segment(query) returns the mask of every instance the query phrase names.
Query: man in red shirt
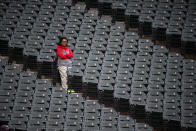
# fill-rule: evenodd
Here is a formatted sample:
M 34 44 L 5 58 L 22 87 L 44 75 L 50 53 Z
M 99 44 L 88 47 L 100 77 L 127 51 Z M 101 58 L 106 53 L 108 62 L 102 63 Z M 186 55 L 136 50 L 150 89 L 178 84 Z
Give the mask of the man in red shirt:
M 60 74 L 62 86 L 65 90 L 72 93 L 75 93 L 73 92 L 75 91 L 71 90 L 68 91 L 67 78 L 67 69 L 72 66 L 72 62 L 71 58 L 75 57 L 74 56 L 74 55 L 71 49 L 67 47 L 67 43 L 68 41 L 66 37 L 62 37 L 64 38 L 61 38 L 59 43 L 57 47 L 58 61 L 58 69 Z

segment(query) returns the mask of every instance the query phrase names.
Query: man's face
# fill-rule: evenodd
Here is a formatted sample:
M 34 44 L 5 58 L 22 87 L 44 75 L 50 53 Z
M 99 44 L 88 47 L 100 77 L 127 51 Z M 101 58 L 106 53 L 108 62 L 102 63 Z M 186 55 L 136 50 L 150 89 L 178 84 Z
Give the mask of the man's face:
M 65 39 L 63 39 L 61 43 L 62 46 L 67 46 L 67 40 Z

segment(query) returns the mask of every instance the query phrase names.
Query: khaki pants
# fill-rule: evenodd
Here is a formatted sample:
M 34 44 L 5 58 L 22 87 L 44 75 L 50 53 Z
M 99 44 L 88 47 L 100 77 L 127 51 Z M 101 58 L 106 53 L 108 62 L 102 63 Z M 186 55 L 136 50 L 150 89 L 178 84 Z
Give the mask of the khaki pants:
M 67 71 L 68 67 L 64 66 L 59 66 L 58 69 L 60 74 L 62 87 L 65 89 L 68 89 L 67 80 Z

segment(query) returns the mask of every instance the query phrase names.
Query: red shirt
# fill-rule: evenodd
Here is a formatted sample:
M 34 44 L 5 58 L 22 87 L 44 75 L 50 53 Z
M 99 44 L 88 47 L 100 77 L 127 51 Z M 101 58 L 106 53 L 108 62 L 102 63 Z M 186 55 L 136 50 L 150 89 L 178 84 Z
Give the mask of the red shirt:
M 74 55 L 71 49 L 65 46 L 58 46 L 57 48 L 57 52 L 58 56 L 62 59 L 70 59 L 70 57 L 73 58 L 74 56 Z

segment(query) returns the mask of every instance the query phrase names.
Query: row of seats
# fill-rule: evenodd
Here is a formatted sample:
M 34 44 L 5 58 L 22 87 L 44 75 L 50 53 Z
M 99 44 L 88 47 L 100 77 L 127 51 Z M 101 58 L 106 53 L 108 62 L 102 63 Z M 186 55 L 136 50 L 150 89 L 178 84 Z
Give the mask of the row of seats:
M 172 99 L 169 97 L 173 93 L 178 95 L 181 91 L 179 86 L 178 90 L 171 93 L 169 87 L 173 86 L 173 82 L 176 82 L 176 77 L 174 73 L 178 73 L 173 71 L 175 69 L 180 70 L 181 67 L 178 67 L 179 63 L 174 61 L 179 61 L 177 57 L 179 54 L 172 53 L 167 55 L 168 51 L 165 47 L 159 46 L 154 46 L 152 42 L 148 40 L 142 39 L 137 39 L 137 33 L 135 39 L 132 36 L 132 41 L 129 41 L 125 38 L 120 35 L 124 33 L 120 28 L 116 30 L 120 32 L 115 34 L 116 41 L 111 41 L 112 36 L 112 32 L 104 34 L 103 38 L 99 38 L 99 42 L 103 44 L 99 45 L 102 50 L 95 48 L 99 51 L 94 51 L 89 49 L 91 38 L 86 40 L 84 46 L 86 47 L 82 47 L 83 52 L 79 51 L 79 57 L 76 56 L 73 61 L 78 65 L 74 65 L 70 72 L 71 76 L 73 73 L 77 78 L 79 77 L 80 79 L 78 83 L 81 87 L 81 78 L 83 81 L 83 88 L 86 93 L 91 96 L 98 96 L 99 101 L 105 103 L 110 103 L 114 99 L 116 107 L 120 110 L 125 110 L 129 108 L 129 104 L 134 105 L 145 106 L 145 111 L 152 113 L 154 112 L 163 113 L 163 118 L 167 120 L 181 121 L 183 126 L 188 127 L 194 127 L 195 123 L 191 120 L 192 126 L 187 123 L 190 119 L 189 120 L 185 118 L 188 121 L 181 120 L 180 115 L 180 111 L 181 107 L 175 110 L 179 109 L 177 114 L 174 110 L 168 108 Z M 130 45 L 130 42 L 136 42 L 136 46 L 135 50 L 129 50 L 129 45 L 126 51 L 130 51 L 134 53 L 130 55 L 128 59 L 128 53 L 124 52 L 122 49 L 124 45 L 121 45 L 121 39 L 124 39 L 123 42 L 127 40 Z M 128 73 L 126 73 L 126 70 L 122 70 L 117 66 L 123 67 L 127 63 L 120 63 L 122 57 L 120 57 L 118 52 L 125 53 L 128 61 L 129 66 Z M 139 56 L 135 60 L 134 55 L 139 53 Z M 179 57 L 182 63 L 182 56 L 179 56 Z M 132 59 L 133 60 L 129 60 L 131 55 Z M 168 97 L 169 100 L 163 99 Z M 80 70 L 76 70 L 79 66 Z M 97 35 L 95 30 L 94 35 Z M 80 33 L 77 39 L 80 38 Z M 176 58 L 177 59 L 173 58 L 176 54 Z M 121 82 L 125 85 L 120 85 Z M 106 40 L 108 43 L 104 44 Z M 93 44 L 90 46 L 94 48 Z M 141 51 L 145 52 L 143 55 Z M 195 81 L 191 84 L 194 85 Z M 74 84 L 70 84 L 70 88 L 71 86 Z M 87 55 L 89 51 L 89 56 Z M 189 81 L 188 79 L 185 83 Z M 196 117 L 193 115 L 194 119 Z M 95 37 L 92 39 L 92 42 Z M 78 50 L 77 43 L 76 45 Z M 110 46 L 110 42 L 112 43 Z M 168 58 L 172 58 L 171 60 Z M 124 75 L 124 79 L 122 78 Z M 129 88 L 131 85 L 131 89 Z M 121 87 L 122 89 L 118 88 Z
M 71 1 L 65 1 L 51 2 L 43 1 L 43 5 L 41 1 L 27 1 L 22 4 L 20 3 L 16 6 L 12 6 L 12 3 L 2 2 L 2 11 L 4 11 L 1 23 L 1 44 L 2 54 L 9 54 L 10 61 L 15 60 L 25 64 L 25 69 L 30 68 L 39 70 L 38 76 L 43 75 L 52 75 L 54 68 L 55 70 L 56 52 L 57 44 L 55 44 L 59 42 L 59 36 L 67 36 L 67 32 L 63 31 L 74 26 L 75 17 L 78 17 L 79 14 L 74 12 L 80 11 L 83 12 L 85 11 L 79 7 L 73 6 L 71 8 Z M 66 23 L 70 23 L 65 30 L 64 26 Z M 21 62 L 21 56 L 24 59 Z M 8 16 L 14 16 L 10 18 Z M 5 42 L 8 41 L 8 44 Z
M 110 103 L 115 95 L 117 99 L 122 97 L 128 99 L 130 98 L 130 105 L 146 105 L 146 112 L 160 112 L 164 115 L 164 119 L 171 120 L 180 121 L 180 113 L 176 114 L 179 116 L 171 115 L 172 111 L 167 111 L 167 105 L 166 108 L 163 104 L 163 92 L 165 93 L 165 97 L 171 96 L 165 91 L 170 91 L 169 87 L 174 82 L 180 83 L 180 81 L 176 81 L 173 73 L 179 73 L 173 70 L 179 70 L 182 72 L 181 67 L 179 67 L 179 62 L 182 62 L 182 56 L 178 54 L 170 53 L 167 57 L 168 50 L 162 46 L 157 46 L 153 47 L 154 51 L 152 54 L 152 44 L 149 42 L 144 44 L 151 46 L 151 49 L 147 48 L 148 50 L 141 48 L 144 53 L 140 52 L 136 52 L 140 56 L 135 59 L 134 57 L 135 53 L 123 52 L 120 54 L 125 53 L 125 61 L 128 60 L 128 73 L 123 74 L 126 76 L 124 80 L 122 78 L 123 75 L 115 75 L 119 72 L 120 74 L 120 68 L 117 68 L 117 65 L 126 68 L 126 62 L 119 63 L 124 59 L 119 56 L 117 48 L 107 49 L 104 51 L 98 51 L 90 50 L 89 56 L 86 54 L 89 50 L 85 48 L 83 51 L 78 52 L 75 50 L 76 55 L 73 61 L 73 67 L 70 74 L 73 74 L 80 77 L 80 84 L 74 88 L 80 87 L 82 83 L 81 78 L 83 79 L 83 86 L 84 90 L 88 95 L 95 96 L 97 91 L 99 100 L 105 103 Z M 130 89 L 121 89 L 121 90 L 114 88 L 114 84 L 120 82 L 133 86 L 133 89 L 130 94 Z M 121 101 L 117 104 L 122 110 L 129 107 L 127 100 L 125 106 L 121 106 Z M 142 84 L 146 85 L 141 89 L 137 89 L 138 85 L 142 86 Z M 175 93 L 181 92 L 180 87 Z M 182 125 L 191 126 L 184 124 L 187 122 L 182 122 Z M 157 93 L 161 95 L 156 96 L 152 96 Z M 147 84 L 150 89 L 145 89 Z M 191 80 L 187 77 L 188 78 L 185 83 Z M 154 102 L 153 99 L 161 101 Z M 194 86 L 195 80 L 194 79 L 192 84 Z M 157 88 L 158 92 L 153 90 Z M 152 60 L 151 54 L 154 56 Z M 106 73 L 110 68 L 110 72 Z M 175 81 L 170 81 L 171 78 Z M 142 47 L 144 43 L 141 42 Z M 143 94 L 139 91 L 145 92 Z M 131 57 L 134 59 L 131 61 Z M 121 93 L 121 96 L 117 95 Z M 164 114 L 164 108 L 166 113 Z M 132 84 L 131 81 L 131 76 L 132 78 Z M 139 65 L 141 62 L 141 67 Z M 133 68 L 135 64 L 135 69 Z M 165 73 L 167 77 L 165 78 Z M 157 87 L 154 85 L 156 83 Z M 79 54 L 77 57 L 77 53 Z M 80 68 L 80 70 L 77 69 Z M 140 70 L 143 69 L 143 71 Z M 146 96 L 149 95 L 149 97 Z
M 181 1 L 175 0 L 167 0 L 169 1 L 161 0 L 149 0 L 145 1 L 141 0 L 122 0 L 124 1 L 112 0 L 107 1 L 101 0 L 96 0 L 92 1 L 85 0 L 86 5 L 87 3 L 87 8 L 98 8 L 100 15 L 110 15 L 113 17 L 113 21 L 125 21 L 127 30 L 129 28 L 138 28 L 140 35 L 152 35 L 153 40 L 158 41 L 167 41 L 167 46 L 176 48 L 177 47 L 182 49 L 182 53 L 194 54 L 195 48 L 195 20 L 194 22 L 195 14 L 194 16 L 195 9 L 195 4 L 196 4 L 194 0 L 185 0 Z M 82 0 L 77 0 L 80 1 Z
M 81 55 L 80 51 L 80 59 L 75 58 L 74 64 L 73 67 L 69 72 L 69 76 L 71 77 L 70 73 L 71 74 L 80 79 L 80 86 L 75 86 L 75 88 L 79 88 L 83 81 L 83 85 L 84 91 L 89 95 L 94 96 L 98 93 L 98 99 L 104 103 L 109 103 L 113 100 L 113 96 L 117 99 L 127 99 L 126 103 L 127 108 L 129 107 L 128 104 L 133 105 L 140 105 L 145 106 L 147 112 L 160 112 L 164 115 L 164 119 L 170 120 L 181 121 L 180 113 L 174 115 L 170 115 L 172 110 L 176 113 L 176 111 L 172 109 L 168 109 L 168 106 L 175 105 L 170 103 L 176 97 L 182 102 L 183 100 L 180 96 L 181 92 L 187 91 L 185 87 L 189 85 L 188 89 L 192 86 L 191 92 L 194 92 L 195 80 L 195 62 L 194 60 L 184 59 L 180 54 L 176 53 L 169 53 L 167 56 L 167 51 L 162 50 L 162 52 L 155 52 L 152 56 L 146 52 L 138 52 L 136 56 L 134 53 L 122 52 L 120 56 L 117 52 L 113 51 L 106 51 L 105 55 L 104 57 L 103 52 L 97 51 L 90 51 L 90 54 L 88 58 L 85 58 L 85 50 Z M 115 104 L 120 107 L 120 110 L 126 110 L 126 108 L 120 104 Z M 185 97 L 191 101 L 192 101 L 196 101 L 194 97 L 189 98 Z M 178 63 L 187 63 L 182 66 Z M 180 112 L 181 106 L 181 103 L 178 108 Z M 173 107 L 177 107 L 178 103 Z M 127 102 L 130 98 L 129 104 Z M 192 107 L 195 103 L 193 102 Z M 70 86 L 72 89 L 72 84 Z M 86 64 L 86 69 L 85 66 L 85 62 Z M 131 55 L 128 57 L 127 55 Z M 122 55 L 127 54 L 124 56 Z
M 37 13 L 39 16 L 43 16 L 45 18 L 42 18 L 41 22 L 47 23 L 51 23 L 49 19 L 51 19 L 53 16 L 53 12 L 54 14 L 54 19 L 51 20 L 56 20 L 55 12 L 56 14 L 56 11 L 58 15 L 57 16 L 61 15 L 62 16 L 63 15 L 63 18 L 67 19 L 68 18 L 68 14 L 65 14 L 69 12 L 69 8 L 66 8 L 59 5 L 57 5 L 56 10 L 51 5 L 54 5 L 55 2 L 51 3 L 53 4 L 49 5 L 47 4 L 40 7 L 40 11 L 41 12 Z M 181 25 L 177 22 L 179 21 L 173 21 L 171 23 L 171 31 L 169 28 L 167 32 L 171 32 L 169 33 L 168 34 L 168 43 L 172 45 L 170 46 L 176 46 L 176 44 L 179 44 L 179 36 L 175 36 L 176 40 L 173 40 L 174 37 L 172 36 L 180 34 L 178 33 L 174 33 L 179 29 L 175 29 L 179 26 L 181 26 L 178 28 L 182 29 Z M 58 20 L 53 22 L 50 27 L 57 29 L 63 29 L 63 25 L 59 25 L 59 23 L 65 24 L 66 22 L 59 18 L 56 19 Z M 188 35 L 194 34 L 194 30 L 190 29 L 190 25 L 192 28 L 194 23 L 191 22 L 191 21 L 186 24 L 188 24 L 186 29 L 184 29 L 184 32 L 185 34 L 187 36 L 182 38 L 187 39 Z M 153 4 L 157 5 L 157 2 L 151 3 L 149 2 L 151 1 L 147 1 L 143 8 L 145 9 L 154 10 L 150 8 L 154 8 Z M 173 8 L 178 10 L 177 11 L 177 12 L 181 11 L 180 5 L 187 5 L 185 1 L 181 2 L 175 1 L 173 2 L 178 6 Z M 32 34 L 36 33 L 37 34 L 42 35 L 46 34 L 46 31 L 35 28 L 35 29 L 32 30 Z M 171 4 L 171 2 L 168 2 L 160 1 L 160 7 L 162 7 L 161 4 L 163 4 L 163 7 L 167 9 L 167 11 L 170 11 L 169 7 L 167 4 Z M 162 24 L 161 27 L 156 27 L 154 31 L 154 35 L 161 34 L 163 34 L 162 30 Z M 4 24 L 8 26 L 8 22 L 9 24 L 9 26 L 15 26 L 15 24 L 6 21 L 11 19 L 4 17 L 6 18 L 2 17 L 6 20 L 2 22 L 2 27 Z M 48 33 L 52 35 L 54 32 L 57 36 L 62 34 L 63 33 L 56 30 L 50 29 Z M 20 14 L 19 12 L 19 14 L 15 12 L 14 13 L 9 11 L 9 8 L 8 11 L 5 13 L 9 13 L 6 15 L 19 16 Z M 36 13 L 34 14 L 35 13 L 27 14 L 29 13 L 23 15 L 26 17 L 35 17 L 36 15 Z M 138 2 L 133 1 L 137 6 L 141 6 L 141 2 L 143 1 L 136 1 Z M 174 20 L 175 20 L 181 19 L 180 20 L 182 19 L 177 17 L 179 17 L 179 15 L 174 13 L 175 14 L 177 18 L 174 18 Z M 78 25 L 81 21 L 76 20 L 74 23 Z M 162 19 L 155 23 L 160 23 L 164 24 L 163 23 Z M 190 49 L 190 46 L 183 45 L 184 48 L 187 47 Z M 45 10 L 49 12 L 45 14 L 42 14 Z M 144 20 L 145 25 L 149 22 L 148 21 L 147 19 L 147 23 Z M 143 29 L 143 30 L 148 28 L 145 27 L 147 26 L 141 28 Z M 119 4 L 126 3 L 126 1 L 123 1 L 123 2 Z M 192 6 L 191 5 L 190 10 L 193 10 Z M 27 22 L 37 22 L 35 21 L 31 21 L 31 20 Z M 190 4 L 194 4 L 191 0 L 190 3 Z M 18 9 L 19 11 L 21 8 L 14 7 Z M 75 10 L 77 9 L 72 8 L 71 10 Z M 131 0 L 130 5 L 132 5 L 132 1 Z M 71 6 L 69 4 L 65 7 L 69 6 L 67 7 Z M 4 9 L 6 9 L 6 7 L 4 4 Z M 78 14 L 74 16 L 80 17 L 78 15 Z M 24 10 L 25 13 L 26 9 L 26 8 L 22 10 Z M 38 6 L 35 10 L 37 11 L 37 8 L 39 8 Z M 17 20 L 13 20 L 13 21 L 17 22 Z M 38 5 L 40 4 L 35 4 L 35 6 Z M 80 10 L 82 12 L 85 10 L 83 9 L 82 11 Z M 62 14 L 62 9 L 64 13 Z M 38 16 L 38 21 L 40 20 Z M 70 22 L 70 20 L 69 18 L 68 22 Z M 71 19 L 72 23 L 73 21 L 73 19 Z M 177 43 L 172 43 L 175 41 Z M 12 5 L 11 8 L 14 8 Z M 161 14 L 161 12 L 157 11 L 158 12 Z M 24 20 L 21 17 L 22 21 Z M 118 15 L 116 16 L 120 16 L 122 15 Z M 162 17 L 166 17 L 168 16 L 164 16 Z M 188 41 L 184 41 L 185 43 Z M 108 2 L 111 3 L 112 1 Z M 134 7 L 133 7 L 134 9 L 136 8 Z M 138 4 L 136 3 L 139 2 Z M 162 16 L 164 13 L 163 11 L 163 13 Z M 190 36 L 189 39 L 190 41 Z M 193 44 L 188 44 L 191 45 Z M 60 13 L 59 11 L 60 9 Z M 46 20 L 47 18 L 47 22 Z M 157 31 L 158 29 L 158 33 Z
M 36 130 L 48 130 L 46 131 L 55 130 L 117 130 L 127 130 L 146 131 L 153 130 L 153 128 L 147 124 L 143 123 L 139 123 L 131 117 L 125 115 L 121 115 L 112 108 L 106 108 L 99 104 L 97 100 L 88 100 L 83 97 L 80 93 L 67 94 L 62 87 L 54 87 L 51 80 L 45 79 L 38 79 L 36 73 L 28 71 L 23 71 L 21 66 L 12 64 L 8 64 L 8 60 L 2 57 L 1 56 L 0 63 L 1 67 L 0 102 L 0 122 L 8 122 L 8 126 L 12 129 L 33 131 Z

